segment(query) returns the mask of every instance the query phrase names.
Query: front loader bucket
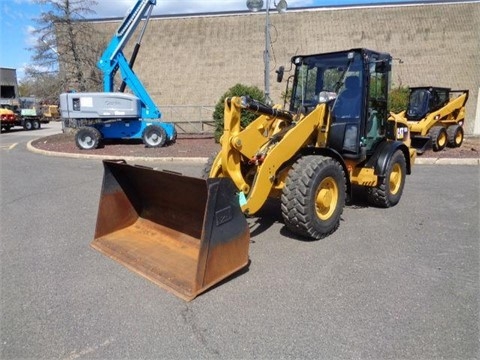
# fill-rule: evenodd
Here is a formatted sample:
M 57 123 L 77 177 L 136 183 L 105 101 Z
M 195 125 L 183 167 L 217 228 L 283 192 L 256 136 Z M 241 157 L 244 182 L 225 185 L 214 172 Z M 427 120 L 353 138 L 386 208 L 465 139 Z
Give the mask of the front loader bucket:
M 234 184 L 229 178 L 219 178 L 204 180 L 127 164 L 122 160 L 117 161 L 104 161 L 104 175 L 95 234 L 92 247 L 178 296 L 188 301 L 204 291 L 247 265 L 250 235 L 247 223 L 239 205 Z
M 412 136 L 411 141 L 411 147 L 416 149 L 417 154 L 421 155 L 422 154 L 427 150 L 431 148 L 431 140 L 430 136 Z

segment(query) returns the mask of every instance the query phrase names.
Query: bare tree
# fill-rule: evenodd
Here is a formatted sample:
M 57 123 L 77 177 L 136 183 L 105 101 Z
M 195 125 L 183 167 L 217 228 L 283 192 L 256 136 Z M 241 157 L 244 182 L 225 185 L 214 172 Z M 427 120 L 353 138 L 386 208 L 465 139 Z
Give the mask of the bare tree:
M 35 72 L 33 75 L 30 75 L 20 81 L 18 89 L 20 97 L 28 97 L 32 96 L 40 99 L 43 103 L 50 104 L 58 104 L 59 99 L 58 95 L 62 90 L 62 88 L 58 73 Z M 35 71 L 32 69 L 28 69 L 28 71 Z
M 38 39 L 37 44 L 30 49 L 35 53 L 32 57 L 33 65 L 26 69 L 27 77 L 40 80 L 45 80 L 45 75 L 51 81 L 51 74 L 57 74 L 58 80 L 57 93 L 73 88 L 79 91 L 94 91 L 99 89 L 101 82 L 101 77 L 97 68 L 96 63 L 104 46 L 104 41 L 102 37 L 96 36 L 91 26 L 86 20 L 86 16 L 96 14 L 91 8 L 98 3 L 94 0 L 33 0 L 36 4 L 49 6 L 50 11 L 42 12 L 36 20 L 37 27 L 33 33 Z

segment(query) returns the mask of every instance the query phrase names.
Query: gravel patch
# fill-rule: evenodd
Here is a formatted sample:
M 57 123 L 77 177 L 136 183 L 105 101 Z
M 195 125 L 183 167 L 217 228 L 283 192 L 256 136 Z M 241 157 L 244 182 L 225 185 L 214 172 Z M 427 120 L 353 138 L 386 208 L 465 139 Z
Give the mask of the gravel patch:
M 140 140 L 125 140 L 104 142 L 103 146 L 99 148 L 91 150 L 81 150 L 76 147 L 73 134 L 57 134 L 35 140 L 30 144 L 35 148 L 46 151 L 79 154 L 98 155 L 144 157 L 146 158 L 150 157 L 154 158 L 165 157 L 178 157 L 185 158 L 208 157 L 220 151 L 220 145 L 216 143 L 213 137 L 179 136 L 174 144 L 158 148 L 147 148 Z M 429 149 L 417 158 L 479 158 L 480 153 L 480 136 L 470 136 L 465 138 L 461 147 L 457 148 L 452 148 L 446 147 L 443 151 L 435 152 Z

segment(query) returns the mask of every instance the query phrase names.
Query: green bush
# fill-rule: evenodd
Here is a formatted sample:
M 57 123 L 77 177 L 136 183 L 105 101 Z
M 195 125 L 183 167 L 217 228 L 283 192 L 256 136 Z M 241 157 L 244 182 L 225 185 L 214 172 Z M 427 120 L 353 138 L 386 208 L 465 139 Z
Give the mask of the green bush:
M 403 112 L 401 111 L 407 110 L 409 98 L 409 88 L 405 86 L 399 85 L 399 86 L 390 90 L 389 96 L 388 107 L 389 111 L 396 113 Z
M 236 96 L 244 96 L 248 95 L 253 99 L 264 102 L 265 98 L 263 91 L 257 87 L 253 86 L 248 86 L 241 84 L 237 84 L 232 87 L 220 98 L 215 107 L 213 114 L 213 119 L 215 123 L 215 129 L 214 136 L 216 142 L 219 142 L 220 138 L 223 133 L 224 125 L 224 102 L 226 98 Z M 258 117 L 254 113 L 242 110 L 241 117 L 241 125 L 243 128 Z

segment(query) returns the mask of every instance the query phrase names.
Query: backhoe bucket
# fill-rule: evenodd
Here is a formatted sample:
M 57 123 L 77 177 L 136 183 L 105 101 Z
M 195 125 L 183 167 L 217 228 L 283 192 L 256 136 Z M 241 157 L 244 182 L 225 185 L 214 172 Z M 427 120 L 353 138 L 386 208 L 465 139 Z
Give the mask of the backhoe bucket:
M 250 235 L 247 223 L 240 207 L 233 182 L 228 178 L 202 179 L 189 177 L 174 173 L 154 170 L 149 168 L 129 165 L 123 160 L 116 161 L 104 161 L 104 175 L 95 234 L 92 247 L 187 301 L 191 300 L 204 291 L 247 265 Z

